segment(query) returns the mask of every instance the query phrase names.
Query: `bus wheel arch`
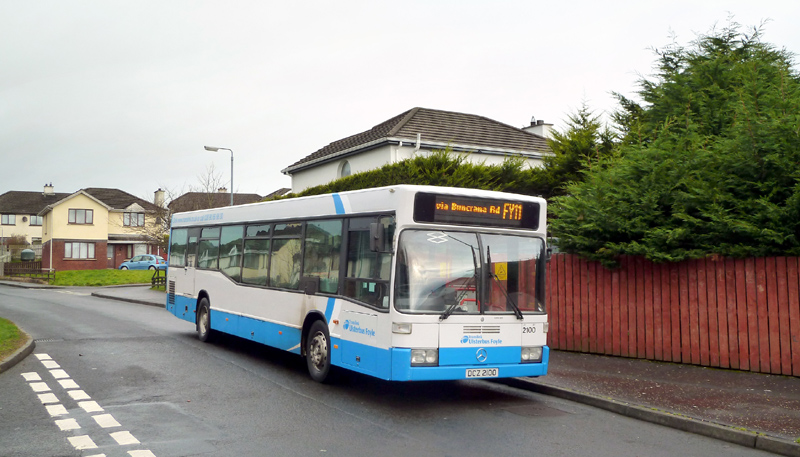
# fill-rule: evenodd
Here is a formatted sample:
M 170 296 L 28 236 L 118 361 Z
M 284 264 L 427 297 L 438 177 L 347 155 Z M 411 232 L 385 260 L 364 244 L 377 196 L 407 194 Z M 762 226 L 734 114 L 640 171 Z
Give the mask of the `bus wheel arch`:
M 198 339 L 203 342 L 207 342 L 211 339 L 213 332 L 211 328 L 210 305 L 210 300 L 208 295 L 204 290 L 199 294 L 196 312 L 196 330 L 198 335 Z

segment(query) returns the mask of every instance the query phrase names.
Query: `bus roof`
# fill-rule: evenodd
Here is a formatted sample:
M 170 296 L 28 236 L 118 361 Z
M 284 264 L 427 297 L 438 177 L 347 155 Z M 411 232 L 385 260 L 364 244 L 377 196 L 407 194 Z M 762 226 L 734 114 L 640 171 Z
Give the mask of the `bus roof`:
M 357 213 L 373 213 L 395 211 L 404 208 L 410 212 L 413 207 L 413 200 L 415 195 L 420 192 L 483 198 L 513 199 L 519 201 L 529 201 L 539 203 L 544 214 L 547 202 L 540 197 L 467 188 L 409 185 L 395 185 L 383 187 L 363 189 L 336 193 L 285 199 L 172 214 L 172 227 L 180 227 L 243 223 L 258 220 L 274 220 L 342 215 Z

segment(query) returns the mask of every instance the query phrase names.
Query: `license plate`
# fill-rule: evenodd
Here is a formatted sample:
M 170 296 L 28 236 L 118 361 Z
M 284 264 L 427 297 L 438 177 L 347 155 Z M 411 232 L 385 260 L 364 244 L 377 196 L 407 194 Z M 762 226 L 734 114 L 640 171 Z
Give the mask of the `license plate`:
M 498 377 L 498 368 L 483 368 L 479 369 L 466 369 L 466 378 L 491 378 Z

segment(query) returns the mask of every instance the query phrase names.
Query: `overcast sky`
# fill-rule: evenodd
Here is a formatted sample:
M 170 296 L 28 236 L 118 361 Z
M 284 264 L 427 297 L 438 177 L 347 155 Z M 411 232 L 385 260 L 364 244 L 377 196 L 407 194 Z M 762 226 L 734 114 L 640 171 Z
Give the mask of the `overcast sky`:
M 149 200 L 160 186 L 175 194 L 200 185 L 199 180 L 212 165 L 227 186 L 230 176 L 230 153 L 204 151 L 204 145 L 232 148 L 235 156 L 234 185 L 237 192 L 267 194 L 291 182 L 280 170 L 331 142 L 365 130 L 411 108 L 420 107 L 477 114 L 519 127 L 527 125 L 533 115 L 563 129 L 565 118 L 585 102 L 598 113 L 614 110 L 611 90 L 632 95 L 638 75 L 650 75 L 654 59 L 651 47 L 664 47 L 674 34 L 683 45 L 715 25 L 724 26 L 729 15 L 746 27 L 768 21 L 763 40 L 800 53 L 800 2 L 795 0 L 725 1 L 505 1 L 501 0 L 303 1 L 92 1 L 0 0 L 0 194 L 9 190 L 38 191 L 51 181 L 57 192 L 72 192 L 85 187 L 115 187 Z

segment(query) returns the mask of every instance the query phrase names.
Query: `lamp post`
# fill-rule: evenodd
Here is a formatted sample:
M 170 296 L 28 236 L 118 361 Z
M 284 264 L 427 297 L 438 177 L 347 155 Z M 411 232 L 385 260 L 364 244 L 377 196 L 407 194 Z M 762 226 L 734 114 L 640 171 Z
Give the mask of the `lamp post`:
M 217 152 L 220 150 L 228 150 L 231 154 L 231 175 L 230 184 L 231 188 L 230 193 L 230 205 L 233 206 L 233 170 L 234 158 L 232 149 L 227 148 L 219 147 L 204 146 L 205 150 L 213 152 Z

